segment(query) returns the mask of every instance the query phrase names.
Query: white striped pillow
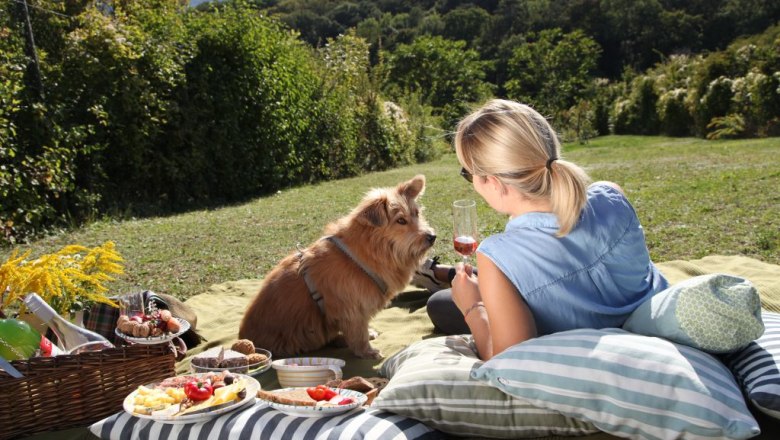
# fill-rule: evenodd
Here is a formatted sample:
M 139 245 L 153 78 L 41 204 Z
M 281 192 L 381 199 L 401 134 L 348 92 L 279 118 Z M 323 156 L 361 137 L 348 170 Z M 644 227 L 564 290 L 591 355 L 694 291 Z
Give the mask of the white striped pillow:
M 780 419 L 780 314 L 764 311 L 761 316 L 765 327 L 764 334 L 739 352 L 723 357 L 724 361 L 734 374 L 747 396 L 758 409 L 774 418 Z
M 460 436 L 468 436 L 498 438 L 524 438 L 557 435 L 569 436 L 599 432 L 589 423 L 566 417 L 557 412 L 534 406 L 506 394 L 494 387 L 472 378 L 470 373 L 481 364 L 472 347 L 470 336 L 449 336 L 428 339 L 413 344 L 385 361 L 380 371 L 381 375 L 388 377 L 390 381 L 374 400 L 372 407 L 381 409 L 419 420 L 443 432 Z
M 617 436 L 640 439 L 694 438 L 698 439 L 715 438 L 747 439 L 761 433 L 758 424 L 749 411 L 739 388 L 729 370 L 717 359 L 699 350 L 658 338 L 633 334 L 621 329 L 580 329 L 557 333 L 529 340 L 511 347 L 488 361 L 474 372 L 474 376 L 534 405 L 558 411 L 568 416 L 590 421 L 601 430 Z

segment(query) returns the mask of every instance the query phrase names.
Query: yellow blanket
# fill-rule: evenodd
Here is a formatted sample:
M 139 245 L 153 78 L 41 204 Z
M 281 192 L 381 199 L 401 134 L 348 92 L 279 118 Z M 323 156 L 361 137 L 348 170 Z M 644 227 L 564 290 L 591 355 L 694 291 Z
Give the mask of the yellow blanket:
M 177 373 L 181 374 L 190 372 L 189 357 L 217 345 L 229 347 L 237 338 L 238 327 L 245 308 L 261 286 L 262 279 L 244 279 L 211 286 L 207 292 L 189 298 L 186 303 L 194 309 L 198 316 L 197 332 L 204 338 L 204 342 L 187 353 L 187 357 L 177 364 Z M 764 309 L 780 313 L 780 266 L 741 256 L 710 256 L 697 260 L 678 260 L 659 263 L 658 267 L 672 284 L 679 282 L 694 276 L 712 273 L 725 273 L 743 277 L 751 281 L 759 291 Z M 379 332 L 379 337 L 371 343 L 388 357 L 416 341 L 434 336 L 433 327 L 426 313 L 425 304 L 429 295 L 426 291 L 410 287 L 372 320 L 371 327 Z M 377 375 L 382 360 L 365 360 L 357 358 L 346 348 L 324 348 L 310 355 L 341 358 L 347 362 L 343 372 L 345 378 L 356 376 L 371 377 Z M 762 433 L 756 440 L 773 438 L 778 432 L 775 421 L 768 419 L 760 414 L 755 414 L 762 425 Z M 279 387 L 275 370 L 271 369 L 257 377 L 264 389 L 274 389 Z M 617 438 L 604 433 L 581 437 L 580 440 L 606 440 Z M 551 440 L 559 437 L 546 437 Z
M 190 372 L 189 357 L 211 347 L 220 345 L 229 347 L 237 338 L 238 326 L 246 306 L 261 286 L 262 279 L 245 279 L 211 286 L 207 292 L 189 298 L 186 303 L 194 309 L 198 316 L 197 331 L 206 341 L 188 352 L 187 358 L 177 364 L 177 373 Z M 755 284 L 761 295 L 763 307 L 769 311 L 780 312 L 780 267 L 742 256 L 710 256 L 697 260 L 678 260 L 660 263 L 658 267 L 668 279 L 673 284 L 691 277 L 711 273 L 726 273 L 746 278 Z M 387 357 L 416 341 L 433 336 L 433 327 L 425 311 L 425 305 L 428 293 L 411 286 L 374 318 L 370 326 L 379 332 L 378 338 L 371 343 Z M 376 376 L 382 360 L 365 360 L 356 358 L 346 348 L 324 348 L 311 355 L 318 356 L 337 357 L 345 360 L 344 377 L 350 377 L 358 375 L 367 377 Z M 258 376 L 264 389 L 278 388 L 274 369 Z

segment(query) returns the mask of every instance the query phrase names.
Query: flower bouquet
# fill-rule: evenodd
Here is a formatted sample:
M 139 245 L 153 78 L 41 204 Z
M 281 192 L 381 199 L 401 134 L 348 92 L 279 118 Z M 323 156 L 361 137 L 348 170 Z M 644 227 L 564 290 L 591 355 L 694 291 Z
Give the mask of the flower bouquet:
M 12 310 L 20 316 L 26 311 L 22 299 L 29 293 L 34 292 L 40 296 L 60 314 L 66 317 L 84 309 L 95 303 L 104 303 L 117 306 L 106 294 L 109 290 L 104 284 L 114 280 L 113 275 L 123 274 L 122 259 L 115 249 L 115 243 L 108 241 L 102 245 L 91 249 L 80 245 L 69 245 L 54 253 L 43 255 L 35 259 L 30 258 L 31 250 L 21 254 L 15 249 L 10 256 L 0 267 L 0 316 L 13 315 Z

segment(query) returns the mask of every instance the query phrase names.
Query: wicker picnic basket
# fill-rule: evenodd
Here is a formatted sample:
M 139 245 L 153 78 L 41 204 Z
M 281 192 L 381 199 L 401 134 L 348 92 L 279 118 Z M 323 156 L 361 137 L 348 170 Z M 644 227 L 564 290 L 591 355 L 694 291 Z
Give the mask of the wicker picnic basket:
M 175 352 L 169 344 L 123 346 L 90 353 L 35 358 L 11 362 L 25 377 L 16 379 L 0 371 L 0 440 L 8 439 L 21 435 L 86 426 L 121 410 L 124 398 L 139 386 L 175 376 Z

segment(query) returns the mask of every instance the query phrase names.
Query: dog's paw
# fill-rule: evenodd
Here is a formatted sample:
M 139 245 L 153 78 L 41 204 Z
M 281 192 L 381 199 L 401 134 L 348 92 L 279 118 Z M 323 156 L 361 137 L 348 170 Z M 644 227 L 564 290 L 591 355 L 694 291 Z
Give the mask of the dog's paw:
M 368 330 L 368 334 L 369 340 L 375 340 L 378 336 L 379 334 L 375 329 L 369 328 Z

